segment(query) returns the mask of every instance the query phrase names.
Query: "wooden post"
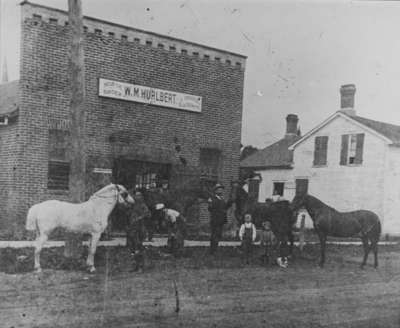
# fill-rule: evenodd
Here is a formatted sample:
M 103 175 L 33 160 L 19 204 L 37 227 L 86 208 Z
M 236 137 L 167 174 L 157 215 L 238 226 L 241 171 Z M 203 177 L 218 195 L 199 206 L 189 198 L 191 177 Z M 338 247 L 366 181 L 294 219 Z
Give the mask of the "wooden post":
M 70 157 L 71 161 L 69 186 L 71 201 L 76 203 L 85 201 L 85 179 L 86 163 L 85 140 L 85 112 L 84 108 L 85 90 L 84 62 L 83 41 L 83 27 L 82 4 L 82 0 L 68 0 L 69 18 L 69 23 L 71 34 L 71 46 L 69 55 L 70 83 L 71 96 L 70 105 L 70 118 L 71 122 L 70 137 Z M 67 257 L 77 258 L 79 255 L 79 247 L 81 244 L 81 238 L 75 235 L 71 235 L 67 237 L 64 255 Z

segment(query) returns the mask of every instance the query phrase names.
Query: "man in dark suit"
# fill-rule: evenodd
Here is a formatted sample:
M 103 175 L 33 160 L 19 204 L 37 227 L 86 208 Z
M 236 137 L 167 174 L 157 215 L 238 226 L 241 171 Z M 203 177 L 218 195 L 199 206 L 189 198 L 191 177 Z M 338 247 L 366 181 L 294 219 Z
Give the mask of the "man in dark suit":
M 214 194 L 208 201 L 208 209 L 210 213 L 210 226 L 211 230 L 210 247 L 210 254 L 214 254 L 217 249 L 219 240 L 222 238 L 223 225 L 227 223 L 227 211 L 230 207 L 234 201 L 230 200 L 226 201 L 223 196 L 224 186 L 218 183 L 214 188 Z

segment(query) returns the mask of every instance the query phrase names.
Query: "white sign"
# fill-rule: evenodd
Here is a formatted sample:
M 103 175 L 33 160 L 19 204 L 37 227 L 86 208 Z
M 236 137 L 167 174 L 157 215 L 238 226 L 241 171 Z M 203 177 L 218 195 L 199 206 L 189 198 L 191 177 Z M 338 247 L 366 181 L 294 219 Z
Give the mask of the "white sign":
M 108 174 L 112 174 L 112 170 L 111 169 L 101 168 L 94 168 L 93 171 L 95 173 Z
M 100 78 L 99 81 L 99 96 L 118 99 L 143 103 L 191 111 L 196 112 L 201 112 L 202 102 L 202 97 L 198 96 L 170 91 L 137 85 L 119 82 Z

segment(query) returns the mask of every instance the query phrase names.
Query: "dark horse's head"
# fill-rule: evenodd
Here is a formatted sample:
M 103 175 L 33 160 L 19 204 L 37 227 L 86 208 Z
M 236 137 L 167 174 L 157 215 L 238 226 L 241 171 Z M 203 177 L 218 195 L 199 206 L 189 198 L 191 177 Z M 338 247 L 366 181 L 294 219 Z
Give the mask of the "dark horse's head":
M 308 196 L 307 194 L 297 194 L 293 199 L 290 205 L 291 209 L 296 212 L 300 209 L 306 207 Z

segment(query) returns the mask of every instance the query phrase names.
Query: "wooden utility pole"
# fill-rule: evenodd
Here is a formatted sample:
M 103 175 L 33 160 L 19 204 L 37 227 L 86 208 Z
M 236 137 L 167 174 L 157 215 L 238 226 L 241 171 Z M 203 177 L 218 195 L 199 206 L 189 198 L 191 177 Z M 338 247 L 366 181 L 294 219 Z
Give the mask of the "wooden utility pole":
M 85 175 L 86 167 L 85 134 L 85 107 L 84 109 L 85 89 L 84 60 L 83 41 L 83 27 L 82 4 L 82 0 L 68 0 L 69 18 L 69 23 L 71 34 L 71 46 L 69 54 L 70 88 L 70 94 L 71 98 L 70 105 L 70 119 L 71 123 L 70 128 L 70 158 L 71 162 L 70 171 L 69 188 L 72 202 L 78 203 L 85 201 Z M 64 256 L 75 258 L 79 256 L 79 246 L 82 240 L 77 236 L 70 235 L 67 239 Z
M 0 63 L 2 63 L 3 53 L 4 52 L 6 52 L 3 49 L 2 35 L 3 33 L 3 4 L 2 0 L 0 0 Z M 2 77 L 3 75 L 2 68 L 0 68 L 0 71 Z

